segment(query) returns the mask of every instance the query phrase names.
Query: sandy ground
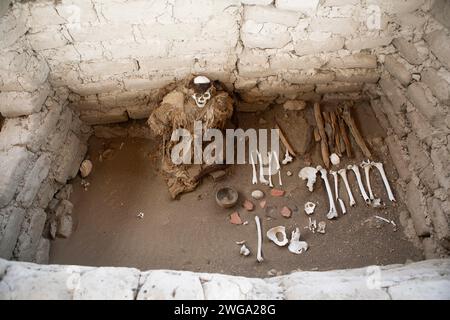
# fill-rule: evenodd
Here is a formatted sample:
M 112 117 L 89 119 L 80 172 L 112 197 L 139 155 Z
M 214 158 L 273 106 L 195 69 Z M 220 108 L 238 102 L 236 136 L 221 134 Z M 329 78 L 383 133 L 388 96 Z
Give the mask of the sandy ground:
M 402 203 L 393 204 L 388 201 L 381 178 L 375 168 L 372 172 L 371 179 L 374 193 L 387 204 L 387 208 L 377 209 L 366 207 L 359 192 L 354 174 L 348 174 L 352 190 L 357 203 L 357 207 L 349 208 L 347 195 L 342 180 L 340 184 L 340 193 L 347 205 L 347 214 L 329 222 L 325 216 L 328 210 L 328 201 L 323 181 L 318 177 L 313 194 L 307 190 L 306 183 L 298 178 L 298 171 L 305 166 L 304 156 L 282 168 L 283 189 L 287 192 L 284 198 L 271 198 L 269 187 L 257 186 L 266 193 L 266 209 L 260 208 L 258 201 L 252 200 L 256 208 L 254 212 L 247 212 L 240 206 L 245 199 L 251 199 L 250 192 L 256 188 L 251 183 L 251 165 L 236 165 L 229 168 L 226 177 L 217 183 L 208 176 L 194 192 L 182 196 L 179 200 L 172 201 L 158 171 L 160 150 L 159 142 L 134 138 L 108 140 L 91 138 L 88 153 L 94 164 L 94 170 L 88 178 L 90 185 L 86 191 L 80 184 L 80 178 L 73 180 L 74 190 L 71 200 L 74 204 L 74 233 L 69 239 L 58 239 L 52 243 L 51 263 L 102 266 L 119 266 L 134 267 L 142 269 L 172 269 L 222 273 L 246 276 L 264 276 L 288 273 L 295 270 L 324 270 L 359 267 L 376 264 L 382 265 L 422 259 L 422 254 L 406 238 L 400 225 L 399 214 L 405 208 Z M 239 114 L 239 126 L 243 128 L 256 127 L 271 127 L 274 119 L 284 128 L 289 139 L 295 144 L 301 141 L 303 137 L 295 137 L 302 130 L 296 126 L 312 119 L 312 110 L 285 113 L 280 107 L 256 116 L 252 114 Z M 257 238 L 254 215 L 261 217 L 264 235 L 269 228 L 280 225 L 285 226 L 289 235 L 296 226 L 302 230 L 301 240 L 308 241 L 309 251 L 300 255 L 291 254 L 286 247 L 281 248 L 272 243 L 264 236 L 263 249 L 264 263 L 256 263 Z M 384 136 L 370 109 L 364 105 L 358 108 L 357 117 L 365 137 L 370 141 Z M 235 187 L 239 192 L 239 203 L 235 209 L 221 209 L 214 200 L 216 189 L 226 185 Z M 326 234 L 311 233 L 308 229 L 308 217 L 302 209 L 308 200 L 317 203 L 316 212 L 310 217 L 318 221 L 327 221 Z M 391 186 L 395 189 L 396 173 L 383 145 L 376 145 L 371 148 L 374 152 L 374 159 L 383 161 Z M 319 145 L 313 142 L 309 153 L 313 166 L 321 164 Z M 247 225 L 236 226 L 229 223 L 228 217 L 236 208 Z M 239 246 L 234 242 L 245 240 L 252 253 L 249 257 L 239 256 Z M 355 146 L 356 155 L 354 159 L 343 158 L 340 167 L 350 163 L 360 163 L 363 157 Z M 294 210 L 292 217 L 286 220 L 278 212 L 285 204 Z M 397 224 L 397 231 L 392 225 L 376 219 L 375 214 L 392 220 Z M 101 162 L 98 155 L 109 148 L 114 151 Z M 145 214 L 143 220 L 136 216 L 141 212 Z M 288 170 L 294 174 L 289 178 L 286 174 Z M 329 175 L 329 181 L 333 187 L 333 178 Z

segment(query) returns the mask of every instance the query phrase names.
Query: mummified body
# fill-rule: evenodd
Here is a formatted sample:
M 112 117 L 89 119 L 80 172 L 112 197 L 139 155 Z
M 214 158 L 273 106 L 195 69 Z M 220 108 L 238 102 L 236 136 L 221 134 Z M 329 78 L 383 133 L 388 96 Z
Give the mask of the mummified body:
M 208 78 L 199 76 L 201 77 L 190 78 L 184 81 L 164 97 L 159 107 L 153 111 L 148 121 L 149 126 L 156 135 L 162 136 L 164 143 L 162 170 L 167 183 L 170 195 L 174 198 L 178 195 L 185 192 L 189 192 L 195 189 L 199 182 L 196 176 L 199 172 L 202 166 L 193 164 L 183 164 L 177 165 L 172 162 L 171 155 L 172 148 L 179 142 L 171 140 L 172 132 L 177 129 L 182 128 L 188 130 L 192 135 L 194 132 L 194 121 L 201 121 L 203 125 L 203 130 L 214 128 L 217 129 L 223 129 L 228 119 L 232 116 L 233 110 L 233 100 L 220 84 L 210 82 Z

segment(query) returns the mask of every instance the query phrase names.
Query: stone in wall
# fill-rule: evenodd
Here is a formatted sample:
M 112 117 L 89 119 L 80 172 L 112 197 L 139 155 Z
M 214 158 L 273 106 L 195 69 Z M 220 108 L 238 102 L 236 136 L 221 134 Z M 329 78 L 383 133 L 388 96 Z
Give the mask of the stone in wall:
M 19 92 L 15 91 L 7 92 L 0 92 L 0 112 L 3 116 L 8 117 L 15 117 L 33 114 L 41 110 L 47 97 L 51 93 L 50 88 L 47 83 L 33 92 Z
M 450 69 L 450 52 L 449 48 L 450 38 L 448 31 L 442 30 L 437 30 L 425 35 L 425 39 L 429 46 L 432 52 L 447 69 Z
M 22 225 L 19 237 L 16 246 L 14 250 L 14 255 L 18 260 L 23 261 L 32 261 L 35 257 L 42 234 L 45 224 L 47 216 L 44 210 L 39 208 L 33 208 L 26 211 L 24 222 L 23 221 Z
M 2 208 L 9 204 L 13 198 L 16 192 L 20 182 L 23 177 L 32 158 L 32 154 L 23 147 L 13 147 L 5 152 L 0 152 L 0 208 Z
M 440 102 L 450 106 L 450 72 L 445 69 L 446 68 L 441 68 L 437 70 L 433 68 L 425 68 L 421 74 L 422 76 L 421 81 L 427 85 L 433 93 L 440 101 Z
M 9 259 L 11 258 L 17 240 L 20 234 L 21 226 L 24 220 L 25 215 L 25 211 L 21 208 L 13 206 L 10 206 L 6 208 L 0 209 L 0 258 Z

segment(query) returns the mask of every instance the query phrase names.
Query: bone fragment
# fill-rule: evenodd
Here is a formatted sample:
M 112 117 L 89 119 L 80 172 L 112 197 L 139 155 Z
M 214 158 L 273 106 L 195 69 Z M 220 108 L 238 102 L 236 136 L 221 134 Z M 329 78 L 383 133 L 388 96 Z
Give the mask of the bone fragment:
M 372 166 L 372 165 L 369 159 L 366 163 L 364 160 L 361 164 L 361 166 L 364 170 L 365 174 L 366 183 L 369 193 L 369 197 L 372 202 L 374 199 L 374 195 L 371 187 L 370 176 L 370 170 Z
M 289 150 L 287 149 L 286 148 L 285 156 L 283 160 L 282 159 L 282 164 L 285 165 L 293 161 L 293 157 L 289 154 Z
M 338 171 L 339 174 L 342 178 L 348 194 L 349 198 L 350 205 L 351 207 L 356 205 L 353 195 L 348 182 L 346 171 L 346 169 L 342 169 Z
M 272 189 L 274 186 L 272 180 L 272 159 L 273 155 L 271 151 L 269 154 L 268 152 L 269 165 L 268 163 L 269 167 L 269 185 Z
M 257 228 L 258 239 L 257 254 L 257 260 L 258 262 L 262 262 L 264 260 L 262 254 L 262 233 L 259 216 L 255 216 L 255 220 Z
M 382 163 L 372 162 L 372 165 L 376 167 L 379 171 L 382 177 L 383 182 L 387 191 L 389 200 L 393 202 L 396 202 L 396 200 L 391 189 L 389 182 L 385 173 L 384 168 Z
M 290 243 L 288 247 L 288 250 L 292 253 L 296 254 L 300 254 L 308 249 L 308 245 L 307 242 L 303 241 L 299 241 L 300 237 L 300 231 L 298 227 L 292 232 Z
M 330 208 L 328 213 L 327 214 L 327 218 L 330 219 L 336 218 L 338 216 L 333 197 L 330 185 L 329 184 L 327 176 L 327 170 L 323 168 L 320 166 L 318 166 L 317 169 L 321 174 L 321 178 L 322 178 L 325 184 L 325 185 L 329 200 L 329 206 Z
M 277 245 L 280 246 L 284 246 L 290 241 L 288 241 L 286 233 L 285 228 L 284 226 L 276 226 L 278 227 L 274 227 L 268 230 L 266 234 L 269 239 Z M 277 236 L 277 234 L 281 234 L 282 236 L 282 240 L 280 241 Z
M 316 168 L 310 167 L 303 167 L 299 172 L 298 176 L 303 180 L 308 180 L 307 182 L 307 186 L 310 192 L 313 192 L 313 188 L 314 184 L 316 181 L 316 175 L 318 170 Z
M 241 247 L 240 252 L 240 254 L 246 256 L 250 255 L 250 251 L 246 246 L 244 243 Z
M 367 205 L 368 204 L 370 203 L 370 200 L 364 188 L 364 186 L 362 182 L 361 177 L 359 170 L 359 167 L 355 165 L 350 165 L 347 167 L 349 170 L 353 170 L 356 176 L 358 185 L 362 196 Z
M 260 172 L 259 170 L 259 177 L 260 183 L 267 185 L 269 184 L 269 181 L 265 179 L 263 169 L 263 163 L 261 153 L 257 152 L 258 158 Z
M 258 183 L 256 167 L 253 156 L 253 152 L 250 153 L 250 158 L 252 166 L 252 184 L 256 184 Z

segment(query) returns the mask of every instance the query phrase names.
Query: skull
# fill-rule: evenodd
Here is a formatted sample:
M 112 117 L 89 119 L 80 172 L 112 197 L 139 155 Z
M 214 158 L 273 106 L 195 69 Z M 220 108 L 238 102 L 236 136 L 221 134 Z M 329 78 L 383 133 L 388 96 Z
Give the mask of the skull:
M 192 97 L 196 103 L 197 107 L 202 108 L 204 107 L 211 98 L 211 90 L 212 86 L 211 82 L 207 77 L 203 76 L 198 76 L 194 78 L 193 83 L 193 88 L 195 92 L 192 96 Z

